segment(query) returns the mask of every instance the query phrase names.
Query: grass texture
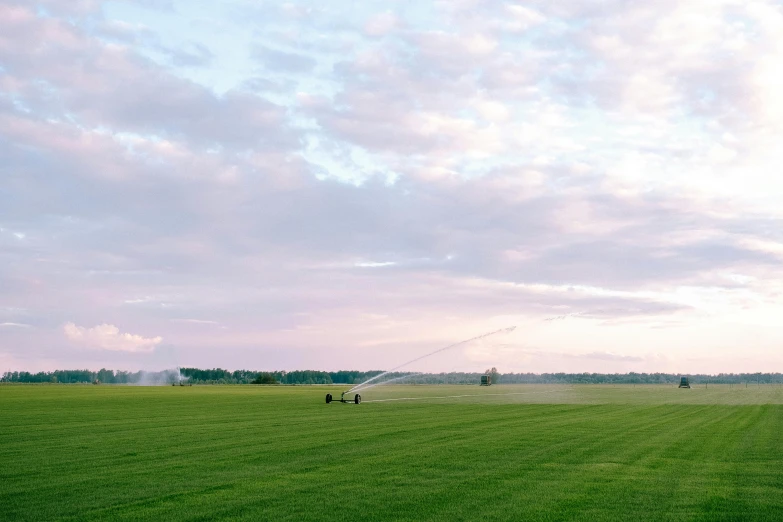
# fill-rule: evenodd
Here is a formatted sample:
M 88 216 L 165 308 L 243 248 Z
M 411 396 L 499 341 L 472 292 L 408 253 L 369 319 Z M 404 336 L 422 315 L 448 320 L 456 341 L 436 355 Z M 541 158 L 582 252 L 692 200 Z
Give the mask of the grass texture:
M 0 520 L 362 520 L 659 520 L 783 520 L 783 387 L 714 385 L 681 391 L 672 386 L 551 385 L 465 386 L 380 386 L 362 392 L 363 404 L 324 404 L 327 391 L 338 397 L 342 388 L 233 386 L 155 387 L 53 385 L 0 386 Z

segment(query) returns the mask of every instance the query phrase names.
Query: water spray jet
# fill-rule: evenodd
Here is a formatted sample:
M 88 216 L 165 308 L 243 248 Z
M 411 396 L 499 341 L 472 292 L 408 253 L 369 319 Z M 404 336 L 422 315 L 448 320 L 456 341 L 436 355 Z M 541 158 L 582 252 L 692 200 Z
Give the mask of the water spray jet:
M 356 393 L 353 400 L 345 398 L 346 393 L 357 392 L 372 387 L 412 376 L 409 375 L 392 379 L 388 381 L 373 382 L 413 363 L 442 352 L 475 341 L 501 333 L 509 333 L 514 331 L 516 326 L 501 329 L 490 332 L 440 348 L 432 352 L 415 358 L 390 370 L 377 375 L 343 392 L 339 400 L 334 399 L 331 394 L 326 394 L 326 403 L 335 402 L 361 404 L 361 396 Z

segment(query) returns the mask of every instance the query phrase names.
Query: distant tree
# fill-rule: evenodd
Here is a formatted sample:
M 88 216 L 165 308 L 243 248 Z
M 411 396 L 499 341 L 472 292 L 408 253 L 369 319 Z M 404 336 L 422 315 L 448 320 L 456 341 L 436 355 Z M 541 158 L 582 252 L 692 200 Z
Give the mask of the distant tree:
M 252 384 L 278 384 L 278 382 L 272 374 L 268 373 L 260 373 L 256 378 L 256 379 L 252 381 Z
M 485 371 L 485 374 L 489 375 L 491 380 L 491 384 L 495 384 L 499 383 L 500 379 L 500 375 L 496 367 L 492 367 L 492 368 Z
M 114 370 L 108 370 L 103 368 L 96 374 L 96 379 L 103 383 L 114 383 Z

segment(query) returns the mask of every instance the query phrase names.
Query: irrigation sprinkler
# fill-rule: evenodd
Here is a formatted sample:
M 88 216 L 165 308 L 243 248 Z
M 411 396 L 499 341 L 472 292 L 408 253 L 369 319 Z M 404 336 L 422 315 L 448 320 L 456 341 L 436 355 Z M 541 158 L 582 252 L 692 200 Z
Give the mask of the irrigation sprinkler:
M 339 401 L 333 398 L 331 394 L 326 394 L 326 403 L 336 402 L 361 404 L 361 396 L 357 393 L 355 393 L 353 400 L 345 398 L 346 393 L 351 393 L 370 388 L 382 384 L 387 384 L 391 382 L 410 377 L 410 375 L 384 380 L 380 380 L 402 368 L 416 362 L 441 352 L 481 339 L 501 333 L 510 333 L 517 327 L 513 326 L 511 327 L 493 331 L 462 341 L 443 347 L 424 355 L 419 356 L 390 370 L 382 372 L 370 378 L 346 391 L 342 392 L 341 397 Z M 489 383 L 489 376 L 487 376 L 487 386 Z M 379 381 L 372 384 L 375 381 Z
M 348 403 L 361 404 L 361 397 L 357 392 L 353 399 L 346 399 L 344 395 L 348 392 L 342 392 L 340 399 L 333 399 L 332 394 L 326 394 L 326 403 L 328 404 L 334 402 Z

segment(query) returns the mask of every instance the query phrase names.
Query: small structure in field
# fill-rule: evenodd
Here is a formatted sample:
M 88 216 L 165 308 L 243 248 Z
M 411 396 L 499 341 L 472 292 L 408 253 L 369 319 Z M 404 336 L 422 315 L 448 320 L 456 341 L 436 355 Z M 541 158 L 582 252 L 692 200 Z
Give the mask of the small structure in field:
M 97 385 L 101 384 L 101 381 L 99 379 L 95 379 L 92 383 L 93 385 Z
M 680 383 L 678 387 L 679 388 L 690 388 L 689 381 L 687 377 L 681 377 Z
M 491 384 L 491 376 L 489 375 L 483 375 L 481 376 L 480 385 L 483 386 L 490 386 Z

